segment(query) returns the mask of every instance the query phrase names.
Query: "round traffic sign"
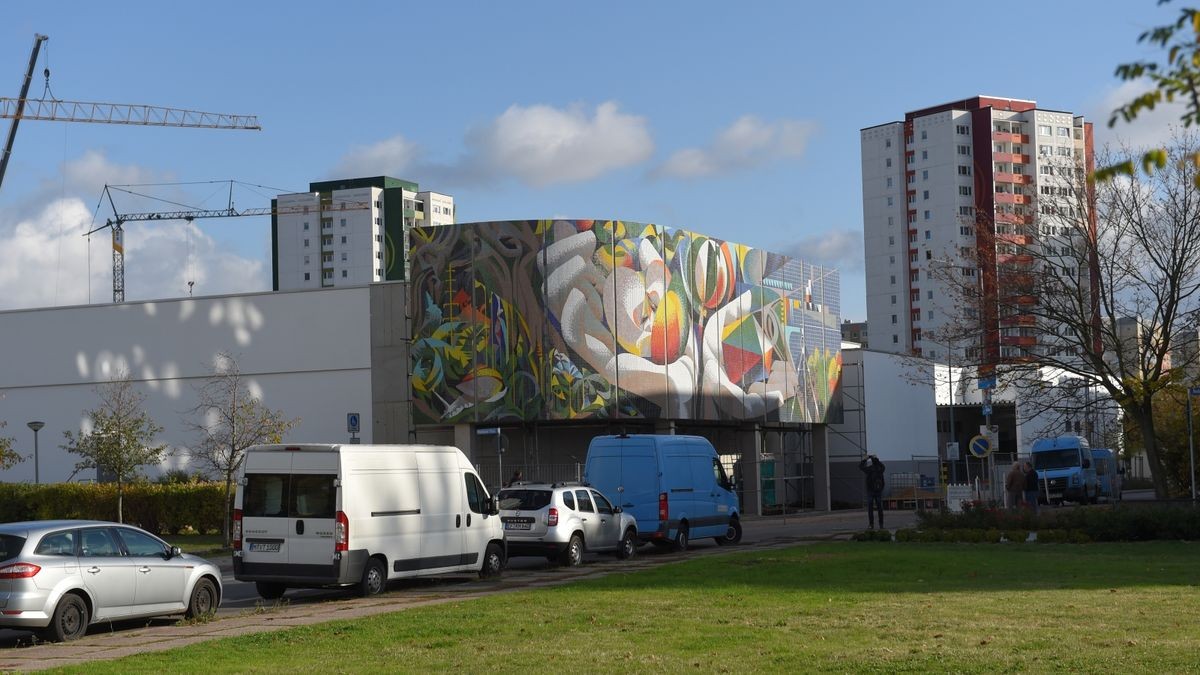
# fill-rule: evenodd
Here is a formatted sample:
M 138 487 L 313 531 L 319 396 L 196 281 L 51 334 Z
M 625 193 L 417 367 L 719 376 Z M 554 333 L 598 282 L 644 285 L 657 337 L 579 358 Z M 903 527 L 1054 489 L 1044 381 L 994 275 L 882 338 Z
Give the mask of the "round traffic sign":
M 989 455 L 992 450 L 991 444 L 988 438 L 982 435 L 977 435 L 970 440 L 968 448 L 972 455 L 978 458 L 983 458 Z

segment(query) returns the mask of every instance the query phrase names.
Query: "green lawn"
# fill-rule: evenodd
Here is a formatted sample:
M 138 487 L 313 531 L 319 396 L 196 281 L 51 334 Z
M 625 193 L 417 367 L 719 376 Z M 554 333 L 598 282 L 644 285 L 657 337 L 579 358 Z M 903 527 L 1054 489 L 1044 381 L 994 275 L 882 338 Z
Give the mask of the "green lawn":
M 609 672 L 676 671 L 703 672 L 796 671 L 1151 672 L 1200 672 L 1200 543 L 1049 545 L 828 543 L 777 551 L 731 553 L 545 590 L 511 593 L 478 600 L 410 610 L 352 622 L 338 622 L 199 644 L 179 650 L 91 664 L 80 672 L 239 671 L 268 672 Z

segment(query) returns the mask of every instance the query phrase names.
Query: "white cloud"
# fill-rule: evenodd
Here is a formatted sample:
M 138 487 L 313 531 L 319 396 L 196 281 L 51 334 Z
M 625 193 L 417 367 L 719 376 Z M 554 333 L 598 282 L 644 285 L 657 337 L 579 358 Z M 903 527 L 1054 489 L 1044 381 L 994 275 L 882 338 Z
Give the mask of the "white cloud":
M 105 183 L 131 183 L 163 180 L 163 176 L 139 167 L 112 165 L 100 153 L 90 152 L 63 166 L 63 175 L 52 197 L 48 186 L 0 216 L 0 250 L 5 250 L 5 264 L 0 267 L 0 309 L 89 303 L 89 280 L 91 302 L 111 301 L 111 237 L 107 229 L 92 235 L 90 243 L 83 234 L 94 227 L 90 208 Z M 219 245 L 193 224 L 167 221 L 151 223 L 130 223 L 125 225 L 126 295 L 128 300 L 186 296 L 188 276 L 196 280 L 195 293 L 211 294 L 269 289 L 269 271 L 264 260 L 249 259 Z
M 546 105 L 512 106 L 494 120 L 467 133 L 464 138 L 465 153 L 458 160 L 450 163 L 421 162 L 422 148 L 400 135 L 370 145 L 354 148 L 341 159 L 335 170 L 338 176 L 387 175 L 413 174 L 422 180 L 449 186 L 486 183 L 510 177 L 535 187 L 590 180 L 609 172 L 646 161 L 653 152 L 654 146 L 645 118 L 620 112 L 617 103 L 609 101 L 596 106 L 592 111 L 579 104 L 562 109 Z
M 1151 111 L 1144 111 L 1132 122 L 1118 121 L 1112 128 L 1108 128 L 1108 120 L 1114 110 L 1153 88 L 1147 80 L 1125 82 L 1108 90 L 1099 104 L 1087 118 L 1095 123 L 1095 133 L 1098 146 L 1108 143 L 1115 145 L 1126 145 L 1133 149 L 1160 147 L 1168 143 L 1172 134 L 1172 127 L 1181 127 L 1180 119 L 1185 111 L 1185 105 L 1179 101 L 1161 104 Z
M 418 146 L 401 135 L 396 135 L 374 144 L 354 147 L 342 158 L 334 171 L 334 177 L 376 176 L 380 175 L 403 176 L 421 154 Z
M 653 176 L 693 179 L 761 166 L 780 159 L 799 157 L 803 155 L 810 137 L 816 127 L 815 123 L 802 120 L 780 120 L 768 123 L 752 115 L 745 115 L 720 132 L 706 148 L 687 148 L 676 152 L 652 172 Z
M 826 267 L 835 268 L 843 272 L 862 271 L 864 266 L 863 232 L 856 230 L 833 230 L 822 233 L 806 236 L 788 243 L 777 248 L 789 256 Z
M 645 118 L 620 112 L 616 103 L 610 101 L 598 105 L 592 113 L 578 105 L 563 109 L 542 105 L 526 107 L 513 105 L 491 123 L 468 134 L 466 139 L 467 153 L 459 165 L 468 173 L 497 177 L 510 174 L 530 185 L 537 186 L 590 180 L 610 171 L 641 163 L 651 156 L 654 146 Z

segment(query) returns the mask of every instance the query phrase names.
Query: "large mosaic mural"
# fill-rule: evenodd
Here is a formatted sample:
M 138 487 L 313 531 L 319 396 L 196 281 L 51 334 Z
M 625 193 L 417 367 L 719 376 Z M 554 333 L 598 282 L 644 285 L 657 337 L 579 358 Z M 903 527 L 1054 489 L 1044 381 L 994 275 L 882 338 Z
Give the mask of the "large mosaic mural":
M 841 369 L 838 272 L 780 255 L 678 229 L 624 221 L 546 220 L 472 223 L 411 230 L 414 333 L 411 380 L 416 423 L 444 423 L 627 418 L 824 423 Z

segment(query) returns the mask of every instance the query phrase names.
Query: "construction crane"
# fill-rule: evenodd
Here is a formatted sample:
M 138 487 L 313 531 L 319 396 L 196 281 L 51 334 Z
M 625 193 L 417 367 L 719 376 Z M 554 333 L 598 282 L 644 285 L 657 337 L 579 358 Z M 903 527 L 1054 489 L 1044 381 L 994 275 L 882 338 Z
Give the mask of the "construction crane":
M 125 301 L 123 225 L 128 222 L 168 220 L 183 220 L 190 223 L 196 219 L 280 215 L 314 213 L 318 216 L 318 222 L 329 213 L 371 209 L 371 202 L 319 200 L 316 209 L 309 205 L 291 205 L 253 208 L 239 210 L 233 205 L 232 186 L 227 207 L 219 209 L 194 209 L 158 212 L 119 213 L 112 197 L 112 186 L 105 185 L 102 198 L 107 198 L 113 211 L 113 217 L 106 220 L 105 224 L 84 234 L 85 237 L 108 228 L 112 232 L 113 290 L 113 303 L 120 303 Z M 189 281 L 189 293 L 193 282 Z
M 48 40 L 48 36 L 37 33 L 18 99 L 0 98 L 0 118 L 12 119 L 0 161 L 0 186 L 2 186 L 19 123 L 23 119 L 33 120 L 192 128 L 262 130 L 256 116 L 221 114 L 155 106 L 57 100 L 52 98 L 28 99 L 28 92 L 42 43 Z M 44 72 L 48 85 L 50 72 L 47 67 Z

